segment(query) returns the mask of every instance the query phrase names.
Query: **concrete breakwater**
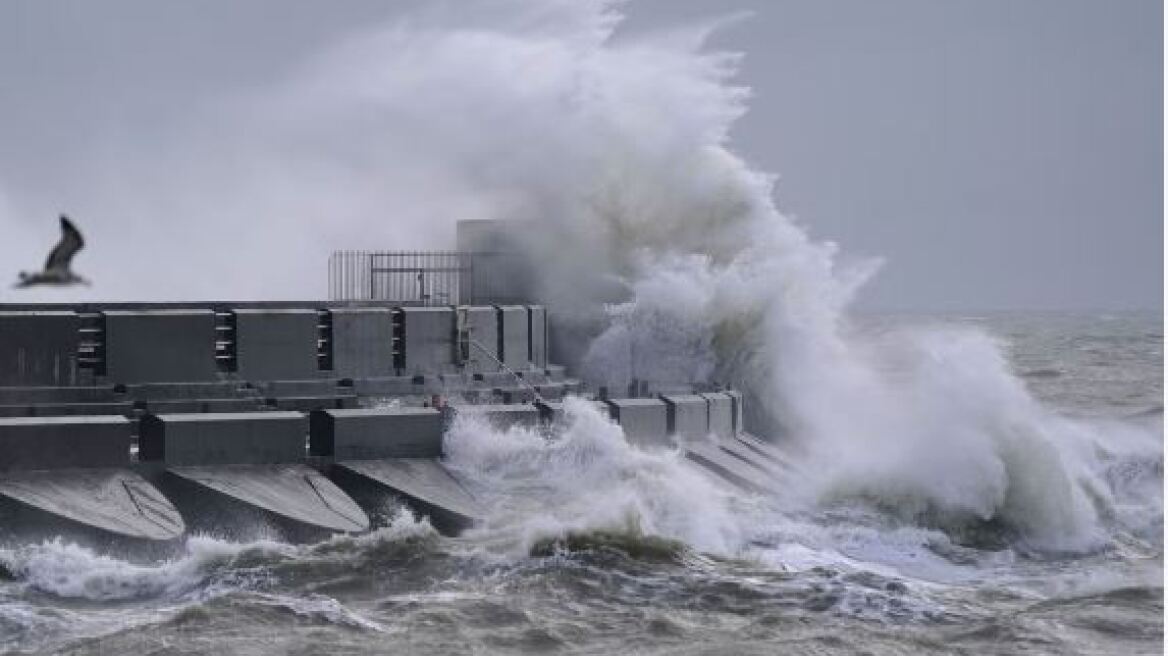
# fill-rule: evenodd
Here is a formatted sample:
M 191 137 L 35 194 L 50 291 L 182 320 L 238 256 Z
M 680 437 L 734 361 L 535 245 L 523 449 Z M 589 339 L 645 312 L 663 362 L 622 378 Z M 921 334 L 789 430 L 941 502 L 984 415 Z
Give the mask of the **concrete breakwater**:
M 443 431 L 458 412 L 474 413 L 495 426 L 554 424 L 561 416 L 559 400 L 580 388 L 562 368 L 547 362 L 547 315 L 541 306 L 398 307 L 385 305 L 264 303 L 4 307 L 0 318 L 0 537 L 69 528 L 146 541 L 171 541 L 192 530 L 230 533 L 231 527 L 260 521 L 288 535 L 365 531 L 390 496 L 429 516 L 438 529 L 454 532 L 482 517 L 484 509 L 442 462 Z M 681 443 L 690 461 L 742 488 L 765 489 L 775 462 L 741 433 L 741 398 L 734 391 L 598 401 L 633 441 L 652 447 Z

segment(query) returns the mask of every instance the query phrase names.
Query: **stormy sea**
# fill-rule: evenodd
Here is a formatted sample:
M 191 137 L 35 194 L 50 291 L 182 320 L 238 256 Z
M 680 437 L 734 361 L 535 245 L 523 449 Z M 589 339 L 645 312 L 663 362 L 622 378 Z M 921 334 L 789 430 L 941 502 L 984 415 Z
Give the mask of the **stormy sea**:
M 56 540 L 0 547 L 0 651 L 7 653 L 142 654 L 459 654 L 463 653 L 1154 654 L 1163 647 L 1161 321 L 1153 314 L 973 314 L 965 316 L 861 316 L 854 330 L 875 337 L 926 323 L 936 330 L 976 329 L 998 340 L 1008 357 L 1007 368 L 1055 420 L 1075 427 L 1037 437 L 1006 437 L 992 445 L 946 442 L 951 457 L 914 446 L 912 457 L 859 446 L 869 466 L 852 471 L 848 453 L 824 458 L 793 448 L 782 495 L 755 496 L 724 486 L 671 451 L 639 451 L 586 403 L 569 404 L 569 423 L 554 435 L 458 423 L 447 436 L 448 461 L 492 509 L 487 523 L 458 537 L 443 537 L 406 510 L 387 505 L 381 527 L 369 534 L 294 545 L 260 537 L 242 543 L 194 535 L 165 560 L 145 561 Z M 1090 489 L 1086 508 L 1076 507 L 1075 485 Z M 969 380 L 968 403 L 987 392 Z M 823 473 L 839 466 L 843 477 Z
M 855 257 L 782 212 L 774 178 L 736 153 L 733 125 L 748 109 L 749 92 L 736 81 L 739 55 L 706 45 L 719 21 L 637 34 L 621 33 L 622 2 L 500 0 L 483 4 L 451 3 L 367 29 L 295 66 L 286 78 L 190 110 L 189 123 L 128 129 L 105 160 L 95 155 L 93 192 L 78 191 L 90 212 L 152 227 L 102 255 L 101 292 L 110 298 L 174 300 L 196 298 L 303 299 L 321 288 L 321 262 L 331 248 L 450 248 L 458 218 L 526 221 L 533 290 L 576 349 L 559 362 L 591 385 L 620 389 L 632 379 L 676 385 L 725 384 L 745 393 L 746 428 L 781 451 L 772 494 L 745 493 L 693 466 L 678 451 L 637 449 L 591 402 L 568 400 L 563 424 L 553 431 L 495 430 L 461 418 L 445 434 L 445 462 L 489 510 L 485 522 L 454 538 L 387 500 L 376 531 L 312 544 L 287 544 L 260 528 L 245 540 L 195 534 L 166 553 L 145 555 L 57 540 L 27 542 L 8 532 L 0 550 L 0 652 L 100 654 L 650 653 L 713 654 L 1153 654 L 1163 647 L 1163 333 L 1159 313 L 873 315 L 853 309 L 881 262 Z M 16 206 L 0 196 L 0 216 Z

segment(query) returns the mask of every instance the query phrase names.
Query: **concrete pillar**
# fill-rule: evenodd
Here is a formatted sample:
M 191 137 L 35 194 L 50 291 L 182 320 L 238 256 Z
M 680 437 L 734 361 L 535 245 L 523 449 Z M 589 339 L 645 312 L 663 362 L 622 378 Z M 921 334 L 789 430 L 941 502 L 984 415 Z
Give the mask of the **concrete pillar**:
M 310 441 L 310 453 L 317 456 L 330 456 L 338 460 L 356 460 L 390 458 L 434 458 L 442 456 L 442 438 L 444 425 L 442 413 L 432 408 L 398 407 L 371 409 L 318 410 L 311 413 Z
M 472 372 L 491 372 L 499 370 L 499 347 L 497 310 L 492 306 L 463 306 L 456 310 L 461 315 L 468 338 L 472 343 L 468 344 L 466 365 Z
M 73 311 L 14 311 L 0 313 L 0 387 L 19 386 L 68 386 L 78 384 L 77 353 L 79 342 L 79 318 Z
M 528 307 L 529 327 L 529 361 L 536 367 L 542 369 L 548 365 L 547 351 L 548 347 L 548 332 L 546 310 L 543 306 L 532 305 Z
M 104 311 L 106 355 L 105 359 L 107 379 L 116 383 L 179 382 L 211 381 L 217 379 L 218 371 L 215 356 L 215 313 L 209 309 L 202 310 L 171 309 L 163 310 Z
M 524 369 L 528 367 L 529 341 L 527 308 L 523 306 L 497 306 L 498 316 L 498 332 L 500 360 L 513 370 Z
M 734 429 L 733 402 L 729 395 L 721 392 L 717 393 L 706 393 L 701 395 L 709 403 L 709 424 L 710 432 L 720 437 L 732 437 L 735 433 Z
M 349 378 L 395 376 L 393 352 L 394 348 L 393 321 L 390 308 L 335 308 L 330 310 L 332 327 L 333 367 L 332 376 Z
M 254 381 L 284 380 L 302 380 L 320 376 L 317 364 L 317 312 L 313 309 L 240 309 L 234 310 L 237 372 L 242 379 Z
M 306 455 L 305 447 L 308 430 L 308 418 L 300 412 L 256 412 L 250 413 L 183 414 L 146 415 L 141 419 L 139 431 L 139 454 L 142 461 L 160 461 L 172 466 L 199 466 L 204 465 L 300 463 Z
M 745 431 L 744 422 L 744 398 L 741 392 L 734 390 L 729 390 L 724 393 L 731 398 L 732 404 L 732 409 L 733 429 L 735 434 L 741 433 Z
M 131 425 L 124 416 L 70 416 L 58 417 L 0 418 L 0 470 L 38 470 L 72 468 L 91 468 L 124 466 L 130 464 Z

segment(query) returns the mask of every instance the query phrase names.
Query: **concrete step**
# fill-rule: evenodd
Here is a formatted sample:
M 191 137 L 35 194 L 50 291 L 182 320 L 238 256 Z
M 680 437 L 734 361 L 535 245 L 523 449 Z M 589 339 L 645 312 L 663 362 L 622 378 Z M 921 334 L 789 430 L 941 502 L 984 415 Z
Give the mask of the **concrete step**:
M 307 396 L 275 397 L 266 399 L 266 404 L 270 407 L 280 410 L 306 412 L 327 409 L 341 409 L 356 408 L 358 403 L 356 395 L 323 395 L 321 396 Z
M 139 409 L 156 414 L 187 413 L 244 412 L 263 410 L 261 399 L 253 397 L 248 398 L 208 399 L 176 399 L 143 401 L 135 404 Z
M 154 383 L 131 385 L 126 385 L 126 395 L 136 400 L 147 401 L 156 400 L 199 399 L 213 399 L 251 397 L 258 396 L 255 392 L 234 381 L 211 382 Z
M 0 405 L 27 405 L 45 403 L 51 403 L 106 402 L 123 400 L 123 396 L 114 390 L 113 386 L 97 386 L 93 387 L 0 387 Z
M 66 416 L 99 415 L 127 415 L 133 412 L 133 404 L 127 402 L 87 402 L 63 403 L 11 404 L 0 405 L 0 417 L 43 417 Z

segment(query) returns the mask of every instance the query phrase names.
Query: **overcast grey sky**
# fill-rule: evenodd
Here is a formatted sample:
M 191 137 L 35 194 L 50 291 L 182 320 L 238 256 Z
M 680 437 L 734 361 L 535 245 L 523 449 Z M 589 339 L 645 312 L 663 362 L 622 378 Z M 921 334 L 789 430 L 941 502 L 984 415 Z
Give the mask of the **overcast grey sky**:
M 754 89 L 751 110 L 733 132 L 733 148 L 757 166 L 779 175 L 778 204 L 819 238 L 838 241 L 844 253 L 884 256 L 886 267 L 863 296 L 863 307 L 923 309 L 1064 308 L 1159 308 L 1162 297 L 1162 4 L 1156 0 L 633 0 L 627 8 L 630 33 L 745 9 L 752 14 L 721 30 L 712 44 L 746 53 L 740 81 Z M 273 0 L 166 2 L 150 0 L 4 0 L 0 10 L 0 191 L 70 202 L 74 180 L 92 173 L 75 169 L 73 154 L 91 147 L 108 147 L 131 130 L 139 140 L 204 98 L 226 96 L 268 83 L 302 59 L 353 31 L 398 14 L 413 2 Z

